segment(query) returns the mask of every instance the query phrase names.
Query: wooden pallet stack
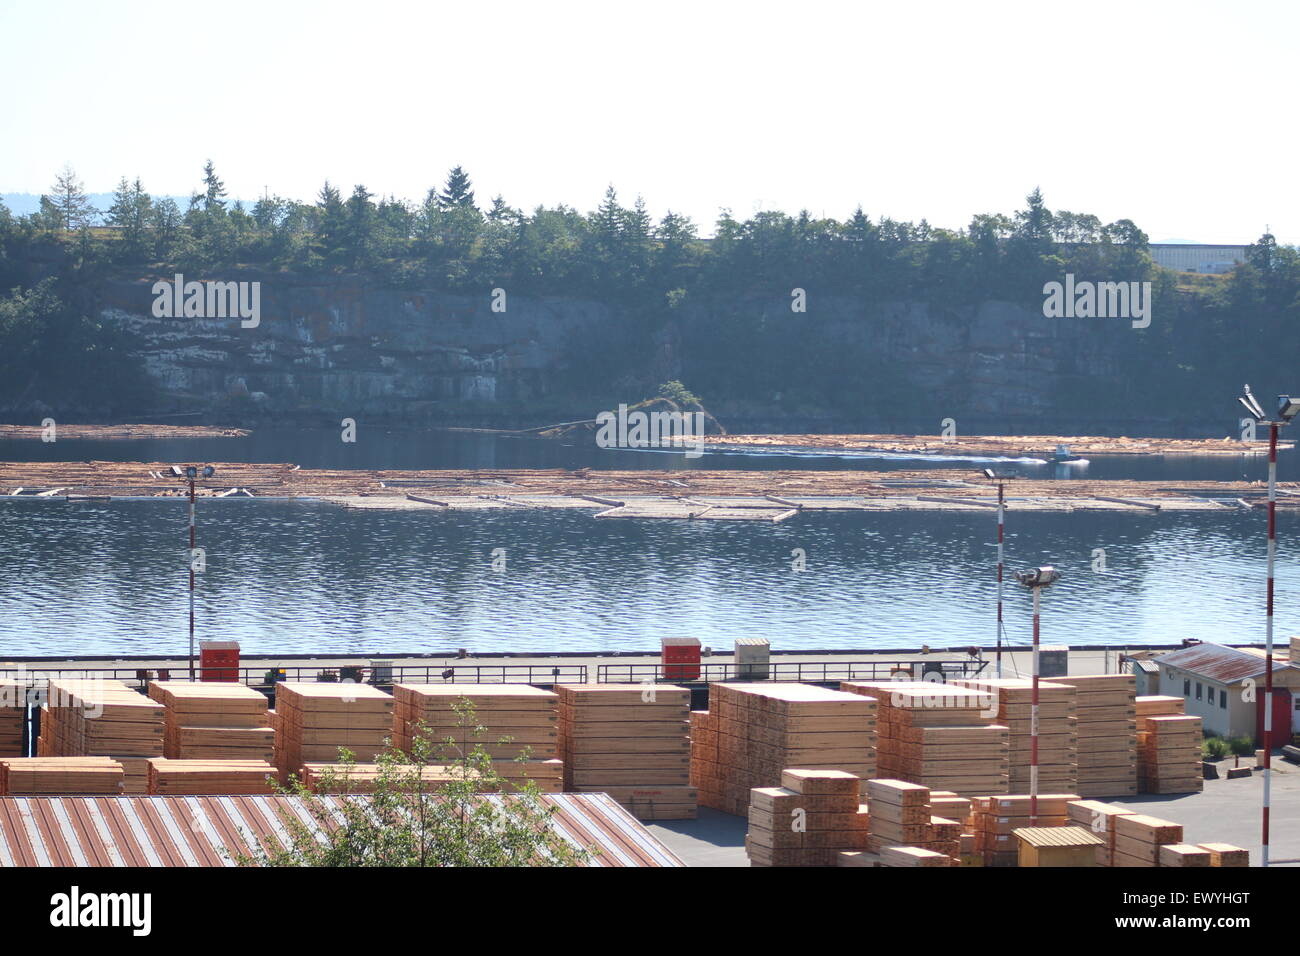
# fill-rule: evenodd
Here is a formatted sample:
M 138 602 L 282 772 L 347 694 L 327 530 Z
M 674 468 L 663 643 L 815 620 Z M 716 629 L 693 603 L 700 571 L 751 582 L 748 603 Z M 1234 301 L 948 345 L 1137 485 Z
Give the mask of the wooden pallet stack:
M 1074 825 L 1069 816 L 1069 804 L 1080 799 L 1077 794 L 1049 793 L 1037 796 L 1037 816 L 1031 815 L 1031 799 L 1029 795 L 992 795 L 972 799 L 971 827 L 975 835 L 975 850 L 982 858 L 984 867 L 1017 867 L 1019 853 L 1014 831 L 1018 828 L 1036 827 L 1041 828 Z
M 276 720 L 278 728 L 279 754 L 278 766 L 283 782 L 290 775 L 299 775 L 304 762 L 338 762 L 340 748 L 347 749 L 358 762 L 373 761 L 384 749 L 393 732 L 394 698 L 371 685 L 352 683 L 279 682 L 276 686 Z
M 1138 697 L 1137 701 L 1138 745 L 1138 784 L 1140 792 L 1162 794 L 1199 792 L 1203 789 L 1202 748 L 1203 735 L 1201 717 L 1183 715 L 1183 702 L 1180 698 L 1158 697 Z
M 843 771 L 792 769 L 783 772 L 780 787 L 753 788 L 748 809 L 749 825 L 745 841 L 746 852 L 753 866 L 835 866 L 839 852 L 864 850 L 867 846 L 869 821 L 866 807 L 860 804 L 861 778 Z
M 164 707 L 120 682 L 97 679 L 50 679 L 47 703 L 42 707 L 37 756 L 109 756 L 121 764 L 125 775 L 123 791 L 130 794 L 145 794 L 148 786 L 148 758 L 163 755 Z
M 1161 846 L 1184 843 L 1182 825 L 1143 814 L 1127 814 L 1115 817 L 1115 845 L 1112 865 L 1116 867 L 1155 867 L 1161 864 Z
M 1131 674 L 1053 677 L 1051 682 L 1075 686 L 1076 694 L 1078 783 L 1074 789 L 1083 797 L 1135 795 L 1137 791 L 1135 677 Z
M 1076 716 L 1076 689 L 1071 685 L 1044 680 L 1039 682 L 1038 785 L 1040 792 L 1072 792 L 1076 789 L 1078 770 Z M 1032 738 L 1032 680 L 1021 678 L 956 679 L 955 684 L 989 692 L 996 698 L 996 723 L 1008 727 L 1009 790 L 1013 793 L 1027 793 L 1030 789 Z
M 173 681 L 156 681 L 149 684 L 149 697 L 165 706 L 163 757 L 176 760 L 239 760 L 274 761 L 274 731 L 269 725 L 267 697 L 253 688 L 236 683 Z
M 554 686 L 559 698 L 559 738 L 566 790 L 573 792 L 605 792 L 641 820 L 690 819 L 697 817 L 698 791 L 690 785 L 689 689 L 674 685 L 562 684 Z
M 876 773 L 881 777 L 898 779 L 967 796 L 1007 792 L 1009 728 L 995 723 L 993 697 L 985 691 L 948 684 L 905 681 L 869 682 L 846 681 L 840 685 L 843 692 L 874 697 L 878 702 Z
M 148 761 L 148 794 L 156 795 L 254 795 L 275 793 L 274 781 L 278 769 L 268 761 L 256 759 L 187 759 L 153 758 Z
M 67 756 L 61 757 L 9 758 L 0 760 L 0 796 L 116 796 L 124 793 L 125 777 L 122 765 L 112 758 L 100 756 Z
M 305 762 L 302 767 L 301 779 L 304 785 L 314 792 L 368 792 L 374 789 L 381 773 L 379 765 L 374 763 L 361 763 L 345 768 L 336 763 Z M 557 760 L 494 762 L 493 768 L 501 783 L 495 787 L 481 786 L 479 790 L 520 790 L 528 783 L 532 783 L 540 793 L 560 793 L 564 790 L 562 761 Z M 448 782 L 460 778 L 464 768 L 441 765 L 425 765 L 420 772 L 421 781 L 430 789 L 436 789 Z M 414 767 L 399 767 L 393 777 L 401 787 L 406 780 L 413 779 Z
M 393 689 L 395 703 L 393 744 L 398 749 L 409 753 L 421 726 L 428 728 L 424 735 L 433 746 L 433 761 L 458 759 L 479 748 L 495 761 L 515 761 L 521 757 L 536 761 L 554 760 L 559 756 L 558 725 L 559 698 L 556 693 L 527 685 L 505 683 L 469 685 L 396 684 Z M 457 710 L 465 701 L 473 708 L 473 722 L 468 725 Z M 475 726 L 485 728 L 477 737 L 472 731 Z
M 882 855 L 881 865 L 937 865 L 915 862 L 929 857 L 900 856 L 884 856 L 886 849 L 902 847 L 917 848 L 944 855 L 948 862 L 944 865 L 957 865 L 961 854 L 960 841 L 963 824 L 961 820 L 936 815 L 931 802 L 932 791 L 927 787 L 901 780 L 875 779 L 867 782 L 867 804 L 869 819 L 869 850 Z
M 26 691 L 25 684 L 16 680 L 0 678 L 0 756 L 18 756 L 22 755 Z
M 838 770 L 866 779 L 875 775 L 875 698 L 801 684 L 711 683 L 709 716 L 692 717 L 692 782 L 701 787 L 708 806 L 737 815 L 746 815 L 752 789 L 777 786 L 786 768 Z

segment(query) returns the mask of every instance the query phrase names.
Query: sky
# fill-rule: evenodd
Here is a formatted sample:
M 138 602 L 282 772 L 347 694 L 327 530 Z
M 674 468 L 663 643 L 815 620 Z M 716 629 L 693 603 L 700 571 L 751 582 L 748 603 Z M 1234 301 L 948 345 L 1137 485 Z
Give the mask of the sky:
M 708 235 L 721 208 L 741 218 L 763 209 L 845 218 L 860 204 L 867 214 L 962 228 L 976 212 L 1013 212 L 1037 185 L 1051 208 L 1133 220 L 1155 241 L 1251 242 L 1269 227 L 1281 242 L 1300 243 L 1300 191 L 1289 188 L 1300 139 L 1292 109 L 1291 53 L 1300 30 L 1300 4 L 1288 2 L 923 2 L 571 2 L 367 3 L 0 0 L 0 193 L 47 192 L 64 163 L 73 165 L 89 192 L 110 192 L 121 176 L 139 177 L 154 195 L 189 195 L 196 187 L 210 157 L 232 196 L 253 200 L 265 192 L 311 200 L 327 178 L 347 192 L 358 182 L 378 194 L 418 200 L 456 164 L 466 167 L 482 203 L 499 193 L 516 208 L 563 204 L 591 211 L 611 184 L 627 204 L 642 195 L 652 214 L 685 213 Z

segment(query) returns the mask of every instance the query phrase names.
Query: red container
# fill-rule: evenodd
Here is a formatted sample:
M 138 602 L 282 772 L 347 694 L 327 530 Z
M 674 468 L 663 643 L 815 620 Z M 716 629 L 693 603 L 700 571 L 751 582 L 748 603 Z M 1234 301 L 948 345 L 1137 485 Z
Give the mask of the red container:
M 239 643 L 235 641 L 201 641 L 200 646 L 200 680 L 206 682 L 237 682 L 239 678 L 240 650 Z
M 701 648 L 699 640 L 694 638 L 665 638 L 661 641 L 662 651 L 663 674 L 666 679 L 691 681 L 699 680 L 701 672 Z

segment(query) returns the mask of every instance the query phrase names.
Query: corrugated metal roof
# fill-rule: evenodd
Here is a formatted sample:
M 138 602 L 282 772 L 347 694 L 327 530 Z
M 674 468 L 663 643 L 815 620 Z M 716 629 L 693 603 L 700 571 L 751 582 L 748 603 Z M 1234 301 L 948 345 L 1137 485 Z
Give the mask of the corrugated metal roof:
M 250 839 L 273 837 L 283 845 L 286 833 L 280 814 L 289 814 L 311 828 L 317 828 L 303 798 L 282 796 L 139 796 L 111 797 L 0 797 L 0 866 L 75 866 L 79 867 L 156 866 L 235 866 L 237 855 L 249 853 Z M 607 794 L 542 794 L 542 803 L 556 809 L 551 825 L 574 845 L 599 849 L 588 865 L 612 867 L 677 867 L 685 864 Z M 337 807 L 347 797 L 320 797 Z M 499 802 L 507 797 L 484 797 Z
M 1164 654 L 1155 659 L 1159 665 L 1176 667 L 1221 683 L 1231 684 L 1245 679 L 1263 676 L 1266 672 L 1265 661 L 1257 656 L 1237 649 L 1210 643 L 1192 646 Z M 1274 673 L 1286 669 L 1290 666 L 1288 662 L 1275 660 Z
M 1060 827 L 1017 828 L 1013 832 L 1017 837 L 1035 847 L 1048 847 L 1052 846 L 1071 847 L 1104 845 L 1104 841 L 1095 834 L 1082 827 L 1068 826 Z

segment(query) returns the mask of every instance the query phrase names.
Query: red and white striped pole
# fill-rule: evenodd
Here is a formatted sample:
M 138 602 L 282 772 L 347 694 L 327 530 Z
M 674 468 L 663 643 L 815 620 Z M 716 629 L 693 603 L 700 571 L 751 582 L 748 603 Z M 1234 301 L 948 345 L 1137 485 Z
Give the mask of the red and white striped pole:
M 1033 603 L 1032 674 L 1031 709 L 1030 800 L 1030 826 L 1037 826 L 1039 781 L 1039 705 L 1040 645 L 1040 596 L 1041 586 L 1036 586 L 1032 589 Z
M 997 618 L 996 675 L 999 679 L 1003 676 L 1002 665 L 1003 605 L 1004 542 L 1004 483 L 998 482 L 998 506 L 997 511 L 998 525 L 997 548 Z
M 189 679 L 194 680 L 195 590 L 194 552 L 196 545 L 195 499 L 196 499 L 195 480 L 192 476 L 189 480 L 189 543 L 190 547 L 189 558 Z
M 1273 628 L 1274 606 L 1274 568 L 1276 548 L 1276 492 L 1277 450 L 1279 422 L 1270 422 L 1267 531 L 1266 640 L 1266 684 L 1264 705 L 1263 736 L 1264 763 L 1263 770 L 1262 845 L 1261 862 L 1263 867 L 1269 866 L 1270 835 L 1272 722 L 1273 718 Z

